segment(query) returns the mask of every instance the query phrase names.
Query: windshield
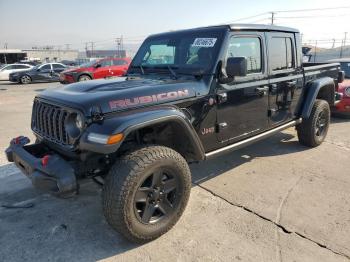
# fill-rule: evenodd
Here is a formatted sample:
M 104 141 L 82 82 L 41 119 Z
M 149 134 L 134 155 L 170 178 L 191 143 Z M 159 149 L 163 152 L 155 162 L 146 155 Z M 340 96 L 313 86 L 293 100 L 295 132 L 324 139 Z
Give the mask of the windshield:
M 83 68 L 84 67 L 89 67 L 93 66 L 96 62 L 96 60 L 91 61 L 86 63 L 81 64 L 79 67 Z
M 173 69 L 177 73 L 192 73 L 199 72 L 202 74 L 210 73 L 215 65 L 222 41 L 222 39 L 225 31 L 216 29 L 217 30 L 196 30 L 168 33 L 150 37 L 142 44 L 133 61 L 130 68 L 129 73 L 133 73 L 137 70 L 146 73 L 153 70 L 165 70 L 170 74 Z

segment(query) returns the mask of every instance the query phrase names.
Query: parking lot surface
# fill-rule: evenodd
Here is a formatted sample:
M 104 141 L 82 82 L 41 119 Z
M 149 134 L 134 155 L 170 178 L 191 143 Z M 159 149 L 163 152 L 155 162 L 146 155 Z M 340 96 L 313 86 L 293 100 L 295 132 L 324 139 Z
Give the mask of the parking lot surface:
M 12 208 L 0 207 L 0 261 L 220 261 L 350 261 L 350 120 L 333 119 L 327 139 L 320 147 L 310 149 L 298 144 L 295 129 L 290 129 L 266 140 L 210 161 L 191 165 L 193 186 L 189 204 L 183 216 L 171 231 L 153 242 L 142 245 L 130 244 L 117 233 L 112 230 L 104 220 L 100 200 L 101 189 L 91 181 L 84 181 L 81 187 L 80 195 L 70 199 L 58 199 L 46 194 L 39 194 L 33 189 L 29 180 L 23 176 L 13 164 L 7 163 L 4 154 L 0 153 L 0 205 L 21 205 L 29 208 Z M 32 84 L 24 86 L 0 82 L 0 149 L 2 153 L 13 136 L 26 135 L 33 139 L 30 129 L 31 106 L 34 95 L 46 88 L 51 88 L 61 85 L 57 83 Z

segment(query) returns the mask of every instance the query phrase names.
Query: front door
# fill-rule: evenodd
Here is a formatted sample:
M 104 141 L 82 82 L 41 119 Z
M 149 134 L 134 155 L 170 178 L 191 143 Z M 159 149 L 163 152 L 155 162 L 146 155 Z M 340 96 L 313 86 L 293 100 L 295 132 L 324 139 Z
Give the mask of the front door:
M 265 59 L 265 42 L 263 33 L 240 32 L 234 34 L 230 37 L 226 60 L 229 57 L 245 57 L 247 60 L 247 75 L 244 77 L 236 77 L 231 83 L 225 84 L 219 84 L 217 91 L 218 98 L 217 115 L 218 141 L 223 142 L 232 143 L 262 132 L 268 128 L 268 95 L 269 89 L 268 85 L 267 66 Z
M 296 52 L 294 34 L 286 33 L 279 33 L 267 33 L 269 56 L 269 76 L 270 74 L 269 85 L 270 89 L 269 96 L 269 107 L 270 127 L 277 126 L 292 119 L 293 117 L 294 109 L 296 105 L 296 96 L 302 84 L 303 80 L 301 72 L 296 65 Z
M 101 66 L 95 69 L 94 74 L 93 72 L 94 79 L 107 78 L 112 76 L 111 65 L 112 67 L 112 60 L 111 59 L 107 59 L 100 61 L 100 63 Z
M 51 64 L 46 64 L 42 66 L 41 66 L 38 71 L 36 75 L 37 76 L 33 76 L 33 80 L 46 81 L 51 81 L 52 77 L 52 71 Z

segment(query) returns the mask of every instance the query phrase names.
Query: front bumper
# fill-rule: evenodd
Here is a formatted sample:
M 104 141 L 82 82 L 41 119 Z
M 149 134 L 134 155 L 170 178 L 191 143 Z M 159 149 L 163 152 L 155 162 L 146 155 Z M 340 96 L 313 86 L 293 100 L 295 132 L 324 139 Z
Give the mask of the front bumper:
M 14 162 L 19 169 L 30 179 L 34 187 L 40 191 L 50 193 L 57 196 L 64 197 L 68 197 L 76 194 L 78 187 L 74 170 L 72 166 L 65 160 L 58 155 L 52 152 L 42 143 L 29 145 L 25 145 L 30 142 L 28 138 L 24 137 L 17 137 L 10 142 L 10 146 L 6 150 L 6 155 L 9 162 Z

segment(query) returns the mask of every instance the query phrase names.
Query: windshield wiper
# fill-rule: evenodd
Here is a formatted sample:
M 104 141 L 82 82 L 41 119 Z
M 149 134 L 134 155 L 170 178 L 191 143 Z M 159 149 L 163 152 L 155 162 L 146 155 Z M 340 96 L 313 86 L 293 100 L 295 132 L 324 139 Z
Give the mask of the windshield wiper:
M 170 65 L 167 65 L 167 67 L 171 73 L 174 77 L 176 80 L 178 78 L 176 72 L 172 69 Z

